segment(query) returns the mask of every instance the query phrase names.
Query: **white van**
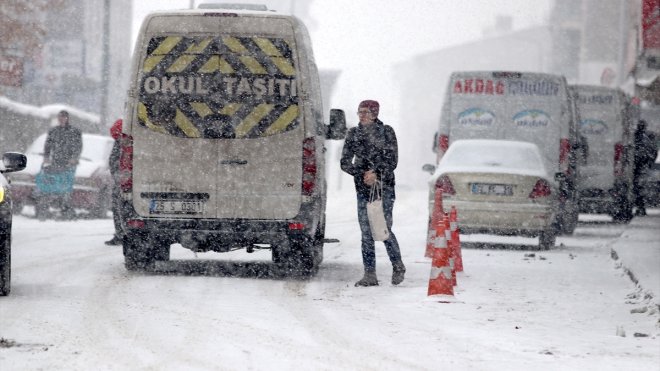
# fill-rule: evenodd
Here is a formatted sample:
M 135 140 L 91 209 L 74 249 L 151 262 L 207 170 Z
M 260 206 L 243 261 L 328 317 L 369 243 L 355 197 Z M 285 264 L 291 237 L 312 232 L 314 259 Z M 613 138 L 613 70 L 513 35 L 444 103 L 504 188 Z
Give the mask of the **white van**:
M 580 116 L 579 133 L 587 139 L 588 147 L 588 154 L 580 169 L 577 186 L 580 193 L 580 211 L 590 213 L 609 213 L 616 222 L 629 222 L 632 218 L 633 196 L 634 140 L 634 132 L 639 111 L 638 106 L 631 105 L 631 99 L 621 90 L 601 86 L 576 85 L 569 87 L 575 92 Z
M 313 274 L 322 260 L 325 220 L 326 194 L 324 147 L 325 139 L 343 139 L 346 129 L 344 111 L 331 110 L 330 126 L 324 125 L 320 85 L 309 36 L 303 24 L 295 17 L 268 12 L 227 9 L 198 9 L 153 13 L 144 19 L 135 50 L 123 131 L 120 165 L 120 180 L 123 203 L 121 217 L 126 236 L 123 243 L 126 268 L 130 270 L 148 269 L 158 260 L 168 260 L 170 244 L 179 243 L 192 250 L 225 252 L 245 247 L 249 253 L 256 248 L 271 248 L 273 260 L 295 273 Z
M 575 187 L 578 172 L 577 153 L 580 143 L 577 130 L 578 113 L 564 76 L 535 73 L 479 71 L 481 72 L 452 72 L 442 111 L 441 119 L 434 145 L 438 163 L 452 142 L 463 139 L 501 139 L 530 142 L 536 144 L 541 152 L 546 170 L 555 175 L 553 180 L 557 188 L 561 190 L 556 225 L 559 232 L 571 234 L 576 227 L 578 215 L 578 193 Z M 434 197 L 430 197 L 431 209 Z

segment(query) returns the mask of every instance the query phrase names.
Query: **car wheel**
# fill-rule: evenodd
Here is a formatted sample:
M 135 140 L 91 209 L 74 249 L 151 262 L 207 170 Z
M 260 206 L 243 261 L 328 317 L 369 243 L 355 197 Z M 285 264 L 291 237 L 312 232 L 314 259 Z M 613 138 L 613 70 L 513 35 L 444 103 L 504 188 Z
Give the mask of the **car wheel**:
M 11 273 L 11 234 L 6 234 L 2 236 L 2 240 L 0 243 L 0 296 L 5 296 L 10 293 Z
M 111 199 L 111 194 L 106 188 L 100 192 L 96 203 L 90 211 L 90 217 L 95 218 L 102 219 L 107 217 L 107 213 L 110 207 Z
M 166 241 L 153 234 L 145 233 L 133 232 L 124 234 L 123 243 L 123 249 L 126 269 L 130 271 L 144 271 L 154 268 L 156 261 L 165 261 L 169 260 L 170 246 Z
M 540 232 L 539 237 L 539 242 L 538 246 L 539 250 L 548 250 L 554 247 L 555 246 L 556 238 L 556 231 L 553 227 L 552 229 L 543 231 Z
M 25 203 L 21 202 L 12 201 L 12 214 L 14 215 L 21 214 L 23 210 L 24 206 L 24 204 Z

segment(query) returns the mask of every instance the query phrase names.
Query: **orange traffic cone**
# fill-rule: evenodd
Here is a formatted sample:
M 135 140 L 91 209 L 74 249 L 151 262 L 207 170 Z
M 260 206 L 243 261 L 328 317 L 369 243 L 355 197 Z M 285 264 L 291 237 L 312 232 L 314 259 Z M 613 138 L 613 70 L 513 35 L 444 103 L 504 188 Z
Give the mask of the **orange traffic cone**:
M 458 272 L 463 272 L 463 267 L 461 247 L 460 240 L 460 234 L 458 229 L 457 212 L 455 206 L 452 206 L 450 212 L 450 226 L 451 238 L 453 250 L 452 249 L 453 254 L 455 271 Z
M 434 240 L 434 251 L 427 295 L 442 298 L 453 298 L 453 293 L 452 274 L 450 264 L 449 265 L 450 252 L 447 246 L 447 241 L 445 235 L 444 220 L 436 224 L 436 237 Z
M 454 259 L 455 251 L 454 253 L 455 248 L 452 239 L 450 227 L 449 215 L 448 213 L 444 213 L 443 221 L 445 229 L 445 237 L 447 242 L 447 246 L 449 251 L 449 265 L 451 269 L 452 277 L 452 282 L 453 286 L 457 286 L 456 276 L 455 263 Z
M 436 191 L 434 199 L 434 207 L 431 214 L 431 221 L 428 227 L 427 240 L 426 248 L 424 256 L 428 258 L 433 258 L 434 254 L 434 242 L 437 235 L 436 234 L 437 225 L 441 220 L 443 213 L 442 196 L 441 192 Z

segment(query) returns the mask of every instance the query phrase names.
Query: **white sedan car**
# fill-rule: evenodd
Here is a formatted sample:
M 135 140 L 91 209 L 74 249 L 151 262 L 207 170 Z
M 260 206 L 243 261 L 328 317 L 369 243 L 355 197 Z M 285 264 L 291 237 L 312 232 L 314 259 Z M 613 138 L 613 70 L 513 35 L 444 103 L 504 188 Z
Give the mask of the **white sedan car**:
M 548 249 L 554 246 L 557 230 L 555 221 L 558 208 L 558 188 L 553 176 L 546 171 L 538 147 L 534 144 L 526 142 L 498 140 L 459 140 L 452 143 L 435 170 L 429 182 L 430 190 L 429 199 L 430 211 L 433 211 L 435 192 L 442 192 L 443 209 L 447 211 L 454 205 L 459 213 L 459 226 L 461 233 L 487 233 L 507 235 L 539 236 L 539 248 Z
M 105 217 L 111 206 L 111 196 L 113 181 L 109 170 L 108 159 L 114 143 L 111 137 L 102 135 L 82 133 L 83 146 L 80 161 L 76 169 L 73 191 L 71 197 L 72 206 L 77 209 L 87 210 L 91 216 L 100 218 Z M 43 148 L 48 134 L 44 133 L 35 139 L 26 152 L 28 164 L 24 171 L 19 173 L 10 175 L 13 190 L 14 212 L 19 213 L 24 205 L 33 205 L 37 202 L 35 192 L 36 188 L 35 179 L 41 168 L 43 161 Z

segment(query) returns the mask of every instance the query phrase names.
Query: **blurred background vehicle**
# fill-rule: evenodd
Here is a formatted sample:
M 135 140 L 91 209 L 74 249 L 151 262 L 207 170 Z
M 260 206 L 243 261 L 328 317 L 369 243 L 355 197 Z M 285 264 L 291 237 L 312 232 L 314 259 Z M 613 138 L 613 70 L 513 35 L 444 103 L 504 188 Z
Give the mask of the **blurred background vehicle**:
M 102 135 L 82 133 L 83 146 L 79 164 L 76 170 L 71 202 L 74 209 L 81 209 L 87 212 L 92 217 L 99 218 L 106 217 L 111 205 L 111 195 L 113 182 L 109 169 L 108 160 L 114 141 L 111 137 Z M 28 148 L 26 152 L 28 164 L 24 172 L 11 175 L 14 206 L 14 213 L 20 213 L 25 205 L 35 205 L 36 201 L 35 194 L 36 185 L 35 178 L 42 167 L 44 145 L 47 134 L 43 133 Z
M 10 187 L 8 182 L 4 175 L 6 173 L 23 170 L 26 165 L 26 156 L 20 153 L 12 152 L 8 152 L 3 155 L 2 167 L 0 170 L 0 296 L 8 295 L 10 291 L 11 271 L 11 237 L 12 215 L 12 200 Z
M 442 192 L 443 209 L 448 210 L 454 205 L 460 212 L 460 233 L 484 233 L 506 235 L 539 236 L 539 249 L 548 249 L 554 246 L 558 228 L 556 224 L 556 215 L 559 209 L 559 191 L 553 180 L 554 174 L 548 173 L 537 145 L 528 142 L 499 140 L 458 140 L 452 144 L 442 158 L 429 183 L 429 209 L 431 213 L 434 207 L 435 192 Z
M 579 133 L 587 139 L 588 148 L 586 157 L 582 160 L 576 186 L 580 194 L 580 212 L 591 213 L 605 213 L 611 215 L 614 221 L 626 223 L 631 220 L 634 199 L 633 188 L 633 153 L 634 149 L 633 136 L 637 121 L 639 110 L 631 102 L 631 98 L 620 89 L 588 85 L 574 85 L 570 87 L 576 95 L 580 116 Z
M 640 180 L 641 187 L 645 202 L 646 207 L 660 207 L 660 153 L 656 158 L 654 163 L 651 168 L 644 172 Z

